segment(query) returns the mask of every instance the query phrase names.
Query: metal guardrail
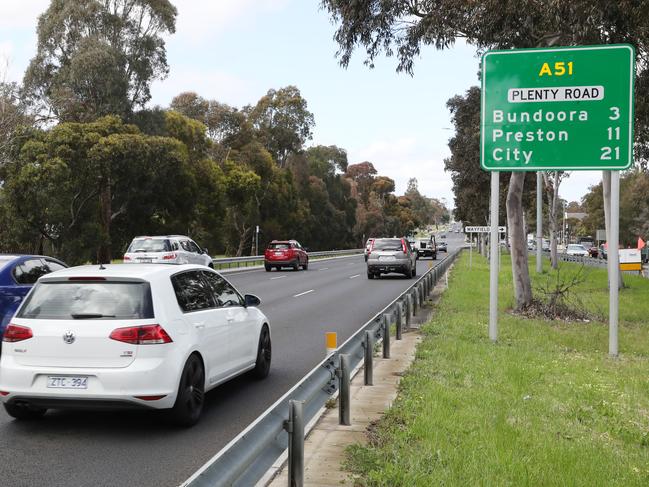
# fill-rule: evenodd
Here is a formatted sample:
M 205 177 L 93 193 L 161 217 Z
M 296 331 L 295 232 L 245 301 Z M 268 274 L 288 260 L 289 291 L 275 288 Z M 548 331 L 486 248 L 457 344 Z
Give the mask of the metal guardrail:
M 578 256 L 563 254 L 558 254 L 558 258 L 560 261 L 567 262 L 579 263 L 590 266 L 597 267 L 602 267 L 606 268 L 608 265 L 608 261 L 605 259 L 588 257 Z M 620 271 L 624 274 L 633 275 L 638 275 L 638 273 L 643 277 L 649 278 L 649 272 L 647 272 L 646 266 L 643 266 L 643 270 L 639 272 L 640 271 Z
M 409 326 L 411 318 L 439 279 L 446 272 L 461 250 L 457 250 L 448 254 L 447 258 L 426 272 L 404 292 L 379 312 L 338 348 L 323 360 L 294 386 L 263 413 L 181 486 L 186 487 L 250 486 L 255 485 L 281 456 L 289 444 L 289 437 L 294 444 L 296 423 L 302 426 L 313 420 L 349 376 L 348 372 L 357 368 L 369 354 L 370 367 L 366 367 L 366 384 L 368 369 L 371 375 L 371 357 L 374 344 L 383 341 L 383 357 L 389 357 L 389 339 L 383 340 L 392 323 L 397 322 L 396 338 L 401 340 L 401 325 Z M 302 402 L 299 421 L 295 423 L 296 402 Z M 341 408 L 340 424 L 344 424 L 344 404 Z M 338 399 L 348 401 L 345 395 L 344 386 Z M 303 438 L 303 430 L 298 433 Z
M 227 268 L 238 267 L 246 267 L 253 263 L 258 262 L 264 263 L 264 255 L 260 255 L 258 256 L 232 257 L 230 258 L 215 258 L 211 260 L 216 269 L 221 269 L 227 265 Z M 334 250 L 330 251 L 308 252 L 309 258 L 328 257 L 362 254 L 365 249 L 350 249 L 346 250 Z
M 601 267 L 607 267 L 607 260 L 603 259 L 582 256 L 572 255 L 568 255 L 564 253 L 558 253 L 557 256 L 559 261 L 567 262 L 580 263 L 585 265 Z M 550 258 L 550 254 L 548 253 L 547 257 Z

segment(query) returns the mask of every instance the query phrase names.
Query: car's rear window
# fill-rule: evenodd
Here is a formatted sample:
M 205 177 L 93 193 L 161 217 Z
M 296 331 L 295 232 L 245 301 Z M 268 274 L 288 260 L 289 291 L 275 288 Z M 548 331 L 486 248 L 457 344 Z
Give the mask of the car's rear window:
M 156 239 L 150 238 L 148 239 L 134 239 L 130 245 L 127 251 L 128 253 L 147 252 L 167 252 L 172 251 L 170 241 L 167 239 Z
M 144 282 L 104 282 L 83 281 L 79 282 L 46 282 L 37 283 L 17 315 L 19 318 L 36 319 L 148 319 L 154 317 L 150 288 L 149 284 Z
M 399 251 L 403 250 L 402 241 L 399 239 L 377 239 L 374 243 L 373 250 L 382 250 L 387 251 L 392 250 Z
M 291 248 L 289 247 L 291 246 L 287 243 L 271 243 L 270 245 L 269 243 L 268 249 L 273 250 L 283 250 Z

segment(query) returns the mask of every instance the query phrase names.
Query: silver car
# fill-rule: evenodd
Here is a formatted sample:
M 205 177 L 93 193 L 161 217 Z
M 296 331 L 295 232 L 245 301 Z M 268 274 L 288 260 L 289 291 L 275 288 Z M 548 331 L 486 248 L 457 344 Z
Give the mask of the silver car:
M 367 275 L 369 280 L 378 277 L 382 274 L 393 273 L 402 273 L 408 278 L 413 278 L 416 274 L 416 252 L 412 251 L 408 242 L 405 238 L 379 238 L 374 240 L 370 249 L 367 262 Z
M 212 260 L 208 253 L 208 250 L 200 247 L 189 237 L 180 235 L 167 235 L 165 236 L 142 236 L 134 238 L 123 257 L 123 263 L 156 263 L 179 264 L 198 264 L 213 267 Z

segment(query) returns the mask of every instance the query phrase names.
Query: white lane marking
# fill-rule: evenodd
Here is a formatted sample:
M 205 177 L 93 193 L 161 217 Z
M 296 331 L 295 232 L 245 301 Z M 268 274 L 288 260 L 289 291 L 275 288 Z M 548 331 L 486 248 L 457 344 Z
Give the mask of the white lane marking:
M 318 271 L 322 271 L 330 269 L 327 267 L 323 268 L 318 269 Z
M 309 290 L 295 295 L 292 297 L 298 297 L 314 292 L 313 288 L 312 290 Z
M 357 275 L 350 276 L 349 279 L 353 279 L 360 276 L 360 274 L 355 274 Z
M 283 276 L 279 276 L 270 278 L 270 280 L 274 280 L 284 278 L 288 276 L 285 275 L 281 275 Z

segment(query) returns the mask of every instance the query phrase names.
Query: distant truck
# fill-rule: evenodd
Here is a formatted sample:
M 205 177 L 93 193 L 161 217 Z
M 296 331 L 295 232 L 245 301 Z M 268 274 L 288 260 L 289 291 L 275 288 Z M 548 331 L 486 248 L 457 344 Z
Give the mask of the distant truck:
M 435 236 L 431 235 L 428 239 L 419 239 L 415 241 L 415 247 L 418 257 L 430 257 L 435 261 L 437 257 L 437 246 Z

